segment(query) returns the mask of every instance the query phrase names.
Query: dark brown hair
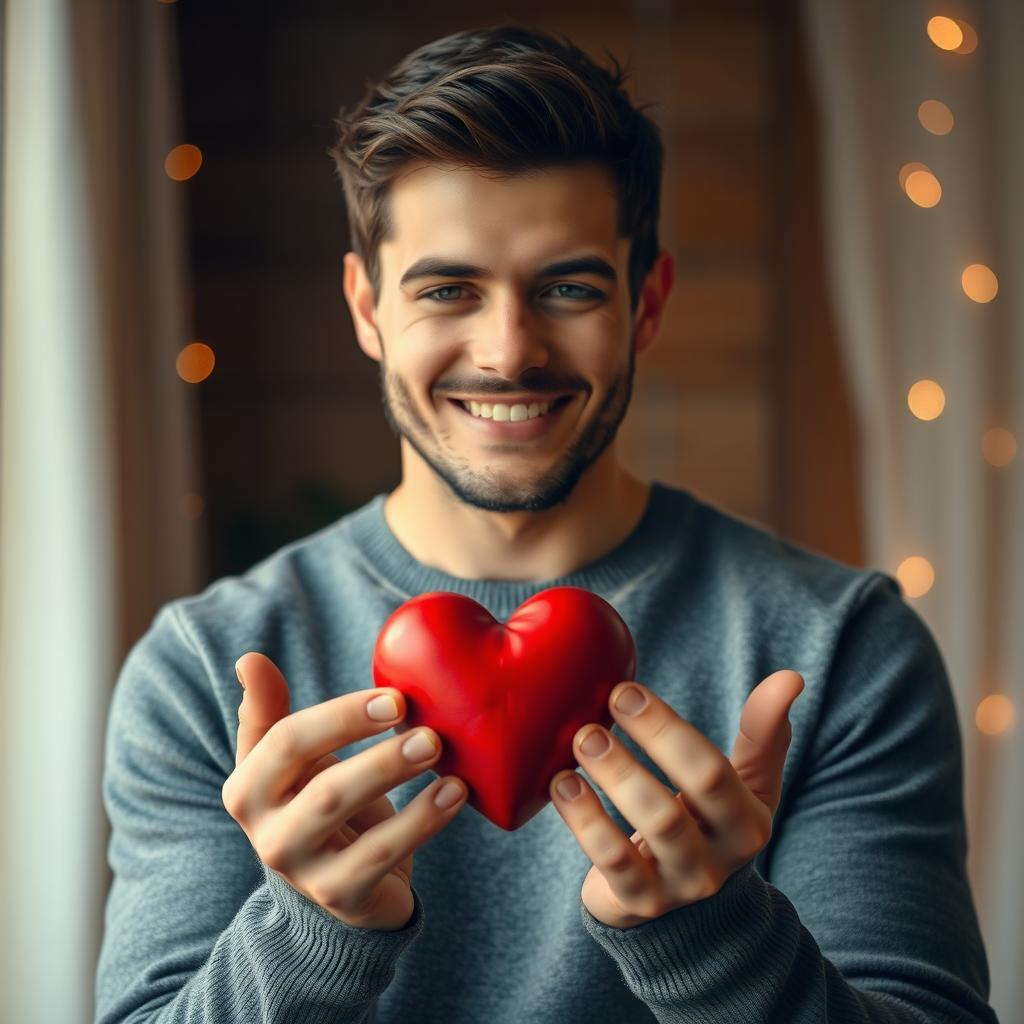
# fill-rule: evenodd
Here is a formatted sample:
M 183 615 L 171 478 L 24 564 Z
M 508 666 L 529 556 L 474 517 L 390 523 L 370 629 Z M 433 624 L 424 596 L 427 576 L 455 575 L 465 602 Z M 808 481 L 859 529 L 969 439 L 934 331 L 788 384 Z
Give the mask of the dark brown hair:
M 631 238 L 629 262 L 630 310 L 636 309 L 642 284 L 659 251 L 657 232 L 664 151 L 657 126 L 634 106 L 621 86 L 628 76 L 609 52 L 615 72 L 597 65 L 565 36 L 512 25 L 457 32 L 417 48 L 400 61 L 382 82 L 369 84 L 361 102 L 348 110 L 343 105 L 335 122 L 339 137 L 329 149 L 344 191 L 353 248 L 365 263 L 376 307 L 380 297 L 379 244 L 393 236 L 387 191 L 402 167 L 414 159 L 474 167 L 504 175 L 558 164 L 601 163 L 612 172 L 619 205 L 617 235 Z

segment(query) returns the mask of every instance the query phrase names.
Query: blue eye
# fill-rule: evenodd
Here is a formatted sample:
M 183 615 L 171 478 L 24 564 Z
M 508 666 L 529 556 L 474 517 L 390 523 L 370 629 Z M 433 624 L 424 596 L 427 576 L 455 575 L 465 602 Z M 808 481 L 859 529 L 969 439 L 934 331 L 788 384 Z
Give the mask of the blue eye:
M 438 296 L 440 292 L 455 290 L 462 290 L 460 286 L 444 286 L 425 293 L 421 297 L 430 299 L 437 302 L 454 301 L 456 300 L 447 300 L 439 298 Z
M 570 289 L 574 288 L 583 293 L 582 298 L 588 298 L 597 297 L 599 293 L 587 288 L 577 285 L 569 283 L 562 283 L 554 286 L 554 289 L 570 288 Z M 563 295 L 559 297 L 569 297 L 564 295 Z
M 569 298 L 592 299 L 602 297 L 602 293 L 572 283 L 562 283 L 552 286 L 551 290 L 560 289 L 575 289 L 583 294 L 575 296 L 562 294 L 555 297 L 562 298 Z M 421 297 L 439 303 L 451 303 L 460 300 L 457 298 L 440 298 L 440 293 L 453 291 L 464 291 L 463 286 L 442 286 L 424 293 Z

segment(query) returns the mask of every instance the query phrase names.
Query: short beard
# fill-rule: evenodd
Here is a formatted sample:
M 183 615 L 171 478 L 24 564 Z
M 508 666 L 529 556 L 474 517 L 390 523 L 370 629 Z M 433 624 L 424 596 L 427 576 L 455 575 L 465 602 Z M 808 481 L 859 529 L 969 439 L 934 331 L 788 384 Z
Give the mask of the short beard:
M 439 457 L 429 424 L 424 420 L 401 378 L 388 375 L 382 338 L 379 380 L 385 416 L 390 430 L 397 439 L 405 438 L 413 448 L 460 502 L 485 511 L 498 512 L 544 511 L 567 501 L 582 476 L 613 442 L 630 404 L 635 370 L 635 331 L 631 338 L 627 369 L 617 377 L 585 432 L 569 444 L 552 468 L 535 481 L 518 488 L 501 482 L 489 468 L 479 471 L 473 470 L 465 457 Z M 401 415 L 395 414 L 396 405 Z

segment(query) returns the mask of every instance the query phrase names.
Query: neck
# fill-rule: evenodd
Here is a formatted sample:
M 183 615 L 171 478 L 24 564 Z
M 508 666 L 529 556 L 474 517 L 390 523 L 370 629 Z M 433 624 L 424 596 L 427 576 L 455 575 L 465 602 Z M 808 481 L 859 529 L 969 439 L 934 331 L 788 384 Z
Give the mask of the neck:
M 385 499 L 384 512 L 388 526 L 408 553 L 423 564 L 451 575 L 469 579 L 542 580 L 568 575 L 603 556 L 627 538 L 643 516 L 651 486 L 635 478 L 616 463 L 612 444 L 580 479 L 567 501 L 545 511 L 501 513 L 482 510 L 464 503 L 414 454 L 407 459 L 403 449 L 403 482 Z

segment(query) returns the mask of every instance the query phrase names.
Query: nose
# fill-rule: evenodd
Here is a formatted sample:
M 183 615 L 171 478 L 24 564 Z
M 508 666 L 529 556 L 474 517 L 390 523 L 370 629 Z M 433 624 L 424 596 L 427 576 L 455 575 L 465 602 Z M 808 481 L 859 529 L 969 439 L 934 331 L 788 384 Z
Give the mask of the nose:
M 542 327 L 529 302 L 512 289 L 499 295 L 490 302 L 487 309 L 473 319 L 474 339 L 471 344 L 471 352 L 474 363 L 481 370 L 488 371 L 510 380 L 517 380 L 529 367 L 542 367 L 549 361 L 548 344 L 544 337 Z

